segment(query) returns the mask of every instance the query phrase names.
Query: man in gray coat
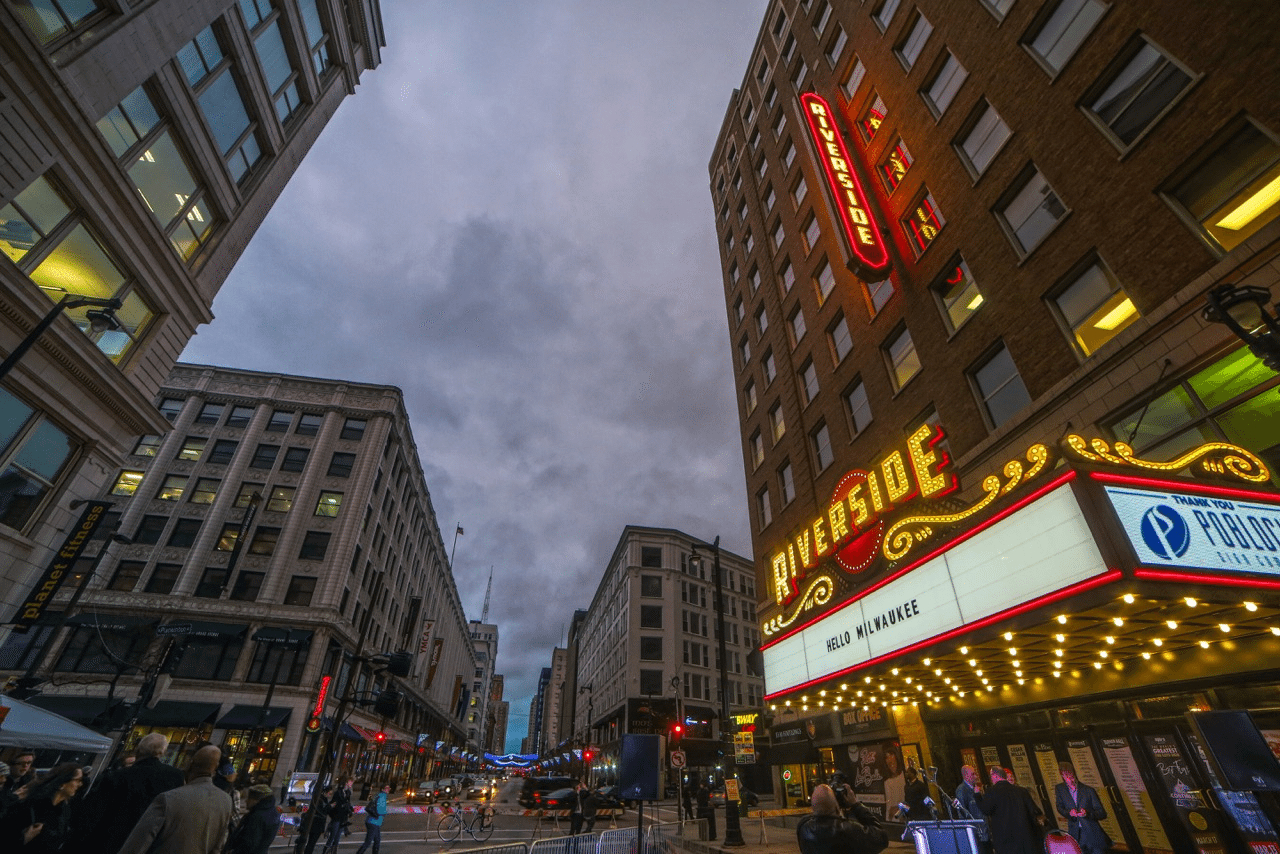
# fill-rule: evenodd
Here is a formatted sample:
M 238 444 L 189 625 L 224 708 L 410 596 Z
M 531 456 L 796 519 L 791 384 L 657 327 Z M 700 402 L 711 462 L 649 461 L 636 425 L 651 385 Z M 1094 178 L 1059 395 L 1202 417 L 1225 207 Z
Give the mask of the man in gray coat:
M 221 753 L 218 747 L 210 745 L 195 752 L 187 777 L 186 785 L 160 794 L 151 803 L 121 848 L 119 854 L 220 854 L 225 844 L 232 815 L 232 804 L 229 796 L 213 785 L 212 776 L 218 765 Z

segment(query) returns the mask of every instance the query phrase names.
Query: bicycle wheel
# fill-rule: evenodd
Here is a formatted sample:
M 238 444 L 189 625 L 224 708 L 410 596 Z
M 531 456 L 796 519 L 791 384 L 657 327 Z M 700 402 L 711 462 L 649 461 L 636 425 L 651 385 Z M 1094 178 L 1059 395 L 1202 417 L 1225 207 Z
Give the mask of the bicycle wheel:
M 482 842 L 487 841 L 491 836 L 494 830 L 492 816 L 486 811 L 481 810 L 471 825 L 470 834 L 476 841 Z
M 452 842 L 458 838 L 462 825 L 461 821 L 456 814 L 450 813 L 441 817 L 437 827 L 437 833 L 442 842 Z

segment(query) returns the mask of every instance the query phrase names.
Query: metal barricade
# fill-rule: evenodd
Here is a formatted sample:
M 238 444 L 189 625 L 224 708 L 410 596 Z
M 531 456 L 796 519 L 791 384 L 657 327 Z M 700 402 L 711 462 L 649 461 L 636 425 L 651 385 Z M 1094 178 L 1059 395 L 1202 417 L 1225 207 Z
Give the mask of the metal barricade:
M 645 854 L 671 854 L 682 849 L 681 843 L 684 839 L 685 824 L 697 824 L 697 822 L 675 822 L 651 825 L 646 834 Z M 693 832 L 697 832 L 695 827 Z
M 529 847 L 528 854 L 597 854 L 601 835 L 583 833 L 576 835 L 565 835 L 534 841 Z
M 530 854 L 529 847 L 526 843 L 507 843 L 507 844 L 478 848 L 467 847 L 464 854 Z M 444 846 L 446 850 L 452 846 Z

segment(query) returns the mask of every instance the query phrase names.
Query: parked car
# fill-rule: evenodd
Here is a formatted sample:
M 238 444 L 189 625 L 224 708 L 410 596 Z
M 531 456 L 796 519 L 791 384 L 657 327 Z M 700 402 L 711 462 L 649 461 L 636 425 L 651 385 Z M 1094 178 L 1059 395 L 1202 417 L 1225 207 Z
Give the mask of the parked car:
M 622 798 L 618 787 L 614 785 L 606 785 L 597 789 L 595 793 L 597 805 L 597 809 L 626 809 L 630 804 L 626 799 Z
M 754 807 L 759 805 L 759 797 L 753 792 L 740 785 L 739 788 L 739 798 L 740 802 L 744 803 L 749 807 Z M 721 807 L 725 805 L 726 794 L 724 786 L 720 786 L 710 792 L 710 802 L 715 807 Z
M 537 808 L 537 803 L 534 797 L 535 793 L 547 793 L 559 789 L 572 787 L 574 783 L 573 777 L 525 777 L 518 802 L 522 806 L 529 808 Z
M 572 788 L 562 788 L 547 792 L 535 792 L 534 796 L 536 804 L 535 808 L 551 810 L 564 810 L 571 809 L 577 792 Z
M 406 804 L 429 804 L 434 802 L 435 798 L 434 791 L 435 781 L 427 780 L 419 782 L 416 786 L 411 787 L 406 790 Z

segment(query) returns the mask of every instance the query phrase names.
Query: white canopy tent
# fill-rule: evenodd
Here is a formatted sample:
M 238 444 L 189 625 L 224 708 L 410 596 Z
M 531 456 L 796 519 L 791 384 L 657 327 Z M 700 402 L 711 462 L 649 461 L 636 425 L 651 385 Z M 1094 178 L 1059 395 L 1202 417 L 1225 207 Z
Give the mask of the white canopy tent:
M 113 745 L 113 739 L 93 731 L 61 716 L 8 696 L 0 696 L 0 706 L 8 707 L 0 726 L 0 747 L 21 747 L 35 749 L 52 749 L 70 752 L 109 753 Z

